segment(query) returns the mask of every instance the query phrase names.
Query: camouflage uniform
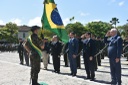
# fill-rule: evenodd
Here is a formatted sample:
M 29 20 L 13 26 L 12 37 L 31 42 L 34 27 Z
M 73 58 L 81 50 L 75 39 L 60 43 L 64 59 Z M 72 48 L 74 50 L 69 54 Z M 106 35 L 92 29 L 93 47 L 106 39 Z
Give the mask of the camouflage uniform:
M 31 52 L 30 56 L 31 66 L 31 77 L 33 81 L 37 81 L 38 79 L 38 74 L 40 71 L 40 63 L 41 59 L 39 55 L 30 44 L 29 42 L 26 42 L 26 46 L 28 47 Z M 37 34 L 32 34 L 31 37 L 33 44 L 39 48 L 40 50 L 41 48 L 41 47 L 43 44 L 42 40 L 38 38 L 40 37 L 37 36 Z

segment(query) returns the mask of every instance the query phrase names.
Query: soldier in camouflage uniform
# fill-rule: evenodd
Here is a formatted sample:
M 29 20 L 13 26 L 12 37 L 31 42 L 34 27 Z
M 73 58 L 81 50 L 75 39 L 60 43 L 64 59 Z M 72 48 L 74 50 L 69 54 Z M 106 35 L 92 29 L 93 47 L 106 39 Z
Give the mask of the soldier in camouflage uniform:
M 38 74 L 40 71 L 40 63 L 41 59 L 39 54 L 38 53 L 33 47 L 28 40 L 25 45 L 25 47 L 28 52 L 29 53 L 30 53 L 31 68 L 31 73 L 32 85 L 39 85 L 41 84 L 37 83 L 38 78 Z M 37 36 L 39 29 L 38 31 L 39 27 L 35 26 L 34 27 L 33 26 L 31 30 L 33 34 L 31 36 L 31 40 L 34 45 L 41 50 L 42 49 L 44 49 L 43 41 L 40 39 L 39 40 L 38 34 Z

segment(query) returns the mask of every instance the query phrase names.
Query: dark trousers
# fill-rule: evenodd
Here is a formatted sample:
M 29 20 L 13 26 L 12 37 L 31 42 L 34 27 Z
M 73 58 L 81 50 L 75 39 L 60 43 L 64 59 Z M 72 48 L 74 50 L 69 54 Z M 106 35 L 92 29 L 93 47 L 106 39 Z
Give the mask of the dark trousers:
M 77 66 L 76 59 L 75 57 L 74 59 L 72 54 L 68 54 L 68 56 L 70 64 L 71 73 L 76 74 L 77 74 Z
M 95 72 L 94 68 L 95 66 L 94 61 L 94 57 L 92 61 L 90 61 L 88 56 L 86 56 L 88 57 L 84 56 L 84 63 L 87 76 L 88 77 L 92 79 L 96 78 L 95 77 Z
M 101 66 L 101 55 L 99 55 L 97 56 L 98 66 Z
M 81 68 L 81 61 L 80 56 L 77 56 L 76 60 L 77 62 L 77 68 Z
M 94 57 L 94 69 L 97 70 L 98 68 L 97 61 L 97 57 Z
M 66 52 L 64 55 L 64 58 L 65 66 L 68 66 L 68 57 Z
M 29 66 L 29 56 L 27 52 L 25 51 L 24 50 L 25 61 L 27 66 Z
M 30 56 L 31 66 L 31 78 L 36 81 L 38 80 L 38 74 L 40 71 L 40 57 L 37 53 L 36 55 L 32 55 Z
M 111 77 L 113 82 L 116 82 L 121 83 L 121 62 L 116 63 L 115 59 L 109 59 L 110 65 Z
M 19 52 L 20 63 L 23 64 L 23 58 L 24 60 L 23 56 L 23 52 Z
M 57 55 L 52 55 L 53 59 L 53 66 L 55 71 L 60 72 L 60 57 Z

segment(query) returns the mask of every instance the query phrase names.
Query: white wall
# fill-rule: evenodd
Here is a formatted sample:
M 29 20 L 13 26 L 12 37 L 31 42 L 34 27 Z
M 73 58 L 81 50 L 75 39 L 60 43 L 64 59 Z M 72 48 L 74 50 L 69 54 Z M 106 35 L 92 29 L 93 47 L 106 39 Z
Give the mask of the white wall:
M 25 40 L 25 38 L 26 40 L 29 35 L 29 32 L 18 32 L 18 38 L 21 38 Z M 25 37 L 24 35 L 25 33 Z

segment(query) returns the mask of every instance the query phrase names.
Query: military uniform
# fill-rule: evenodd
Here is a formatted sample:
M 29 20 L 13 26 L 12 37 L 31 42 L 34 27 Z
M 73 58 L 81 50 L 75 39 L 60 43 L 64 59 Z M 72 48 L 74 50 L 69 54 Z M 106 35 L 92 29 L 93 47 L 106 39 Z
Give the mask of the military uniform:
M 39 85 L 37 82 L 38 78 L 38 74 L 40 71 L 40 63 L 41 59 L 39 54 L 38 53 L 32 46 L 28 40 L 26 43 L 27 48 L 31 51 L 30 57 L 31 65 L 31 73 L 32 85 Z M 31 35 L 31 40 L 33 44 L 41 50 L 41 46 L 43 46 L 43 43 L 41 39 L 39 39 L 38 35 L 34 33 Z M 37 29 L 32 28 L 35 30 Z
M 24 42 L 20 42 L 19 46 L 18 47 L 18 51 L 20 60 L 20 64 L 23 64 L 24 56 L 23 58 L 23 53 L 24 51 L 22 43 Z

